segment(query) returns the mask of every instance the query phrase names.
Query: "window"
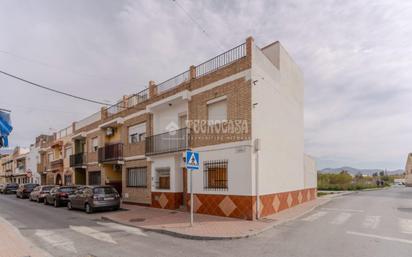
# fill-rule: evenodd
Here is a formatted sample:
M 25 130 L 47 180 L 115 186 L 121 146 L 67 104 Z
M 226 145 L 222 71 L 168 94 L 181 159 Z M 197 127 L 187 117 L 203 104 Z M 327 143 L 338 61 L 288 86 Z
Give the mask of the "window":
M 137 143 L 141 142 L 145 140 L 146 132 L 146 123 L 143 123 L 132 126 L 131 125 L 128 129 L 129 141 L 129 143 Z
M 91 139 L 91 152 L 97 152 L 98 148 L 98 137 L 95 137 Z
M 156 185 L 157 183 L 156 188 L 159 189 L 170 189 L 170 168 L 157 168 L 156 171 L 157 180 Z
M 70 157 L 68 156 L 72 155 L 72 147 L 66 147 L 65 150 L 65 158 Z
M 220 98 L 214 99 L 210 101 L 207 103 L 208 113 L 208 120 L 211 122 L 215 122 L 226 121 L 227 119 L 227 100 L 225 96 L 224 98 Z
M 64 178 L 64 184 L 67 185 L 72 185 L 72 175 L 65 175 Z
M 127 187 L 147 187 L 147 167 L 134 167 L 136 168 L 131 168 L 127 169 Z
M 99 171 L 95 171 L 93 172 L 89 172 L 89 185 L 100 185 L 101 183 L 101 172 Z
M 48 153 L 48 161 L 51 162 L 53 161 L 53 153 Z
M 216 161 L 210 161 L 204 162 L 204 189 L 228 190 L 228 161 L 226 160 L 218 160 Z

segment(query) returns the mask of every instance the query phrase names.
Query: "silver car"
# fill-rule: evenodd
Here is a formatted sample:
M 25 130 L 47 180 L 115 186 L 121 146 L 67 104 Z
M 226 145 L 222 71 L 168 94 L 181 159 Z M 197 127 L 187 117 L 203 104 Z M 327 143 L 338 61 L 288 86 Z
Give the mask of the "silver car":
M 71 195 L 69 195 L 69 200 L 67 206 L 69 210 L 74 209 L 81 209 L 86 211 L 86 213 L 91 213 L 97 210 L 118 210 L 120 207 L 120 196 L 116 189 L 111 186 L 86 186 L 78 189 Z

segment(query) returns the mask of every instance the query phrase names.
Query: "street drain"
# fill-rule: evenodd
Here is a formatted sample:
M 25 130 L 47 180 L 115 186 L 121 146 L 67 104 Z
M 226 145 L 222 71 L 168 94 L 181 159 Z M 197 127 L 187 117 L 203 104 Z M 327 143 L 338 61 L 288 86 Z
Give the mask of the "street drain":
M 172 211 L 168 213 L 173 214 L 179 213 L 175 211 Z
M 145 221 L 145 218 L 132 218 L 134 219 L 130 219 L 129 222 L 141 222 Z

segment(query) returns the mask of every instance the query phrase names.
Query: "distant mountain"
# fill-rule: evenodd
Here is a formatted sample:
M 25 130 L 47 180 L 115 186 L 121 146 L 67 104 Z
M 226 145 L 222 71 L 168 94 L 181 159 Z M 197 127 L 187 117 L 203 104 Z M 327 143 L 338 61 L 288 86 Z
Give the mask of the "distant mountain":
M 325 168 L 319 171 L 319 172 L 324 173 L 339 173 L 344 170 L 354 175 L 360 173 L 364 175 L 372 175 L 373 173 L 382 171 L 384 169 L 359 169 L 351 167 L 345 166 L 344 167 L 336 168 Z M 396 174 L 400 174 L 404 173 L 404 170 L 400 169 L 396 170 L 386 170 L 387 174 L 392 175 Z

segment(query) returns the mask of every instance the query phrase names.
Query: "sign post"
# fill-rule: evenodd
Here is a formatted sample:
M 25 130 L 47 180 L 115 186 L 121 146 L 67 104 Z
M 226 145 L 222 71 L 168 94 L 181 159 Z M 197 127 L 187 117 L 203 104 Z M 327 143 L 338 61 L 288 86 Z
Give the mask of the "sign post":
M 198 152 L 190 151 L 186 151 L 186 168 L 187 170 L 190 174 L 190 225 L 193 226 L 193 177 L 192 179 L 193 174 L 192 174 L 194 170 L 199 170 L 199 154 Z

